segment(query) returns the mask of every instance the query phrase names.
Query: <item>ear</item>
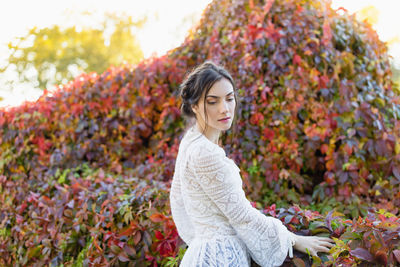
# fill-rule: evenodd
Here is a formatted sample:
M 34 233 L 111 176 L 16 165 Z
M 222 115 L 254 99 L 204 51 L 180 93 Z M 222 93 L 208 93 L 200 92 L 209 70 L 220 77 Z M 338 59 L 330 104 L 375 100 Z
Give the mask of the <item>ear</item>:
M 191 106 L 193 112 L 197 115 L 198 115 L 198 106 L 195 104 Z

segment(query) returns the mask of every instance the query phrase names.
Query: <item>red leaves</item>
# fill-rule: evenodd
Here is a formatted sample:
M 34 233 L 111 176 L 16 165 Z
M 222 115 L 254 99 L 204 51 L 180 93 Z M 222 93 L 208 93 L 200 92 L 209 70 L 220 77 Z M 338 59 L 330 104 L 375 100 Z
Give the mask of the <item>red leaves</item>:
M 394 264 L 393 260 L 396 256 L 395 253 L 396 249 L 394 249 L 399 243 L 397 239 L 397 234 L 400 229 L 400 219 L 395 217 L 392 214 L 388 219 L 387 215 L 373 213 L 371 209 L 366 219 L 359 218 L 358 220 L 353 222 L 351 231 L 358 233 L 362 236 L 362 243 L 356 243 L 360 246 L 351 250 L 350 254 L 356 257 L 367 261 L 381 264 L 386 266 L 389 263 Z M 390 251 L 393 250 L 393 257 L 390 257 Z
M 31 141 L 33 145 L 34 144 L 38 146 L 37 147 L 35 150 L 42 156 L 44 156 L 48 153 L 46 153 L 49 148 L 52 147 L 52 142 L 48 140 L 47 140 L 42 136 L 35 136 L 37 137 L 33 137 Z
M 166 219 L 165 215 L 164 215 L 160 213 L 157 213 L 153 214 L 148 218 L 152 221 L 158 223 L 164 221 Z
M 272 205 L 264 209 L 263 212 L 266 214 L 268 214 L 274 217 L 276 217 L 276 204 L 272 204 Z
M 4 127 L 2 126 L 6 123 L 6 119 L 7 120 L 4 112 L 0 111 L 0 127 Z
M 321 75 L 319 78 L 319 87 L 320 89 L 325 88 L 329 87 L 328 86 L 329 80 L 330 80 L 328 76 L 326 75 Z
M 75 258 L 86 246 L 89 262 L 94 265 L 111 265 L 105 255 L 111 255 L 114 264 L 134 259 L 136 252 L 156 266 L 167 255 L 175 257 L 179 238 L 168 211 L 167 190 L 162 186 L 156 193 L 148 188 L 149 182 L 170 181 L 178 146 L 178 137 L 183 130 L 177 90 L 186 72 L 209 57 L 223 59 L 241 91 L 243 110 L 238 119 L 239 131 L 232 141 L 242 168 L 247 191 L 255 198 L 285 203 L 289 198 L 322 210 L 339 206 L 347 216 L 357 217 L 365 205 L 394 209 L 400 205 L 399 123 L 395 118 L 392 104 L 399 103 L 399 96 L 393 89 L 385 47 L 369 29 L 346 15 L 337 16 L 333 10 L 305 1 L 258 1 L 250 0 L 250 12 L 238 4 L 215 8 L 221 1 L 214 1 L 201 23 L 182 45 L 165 56 L 146 60 L 134 67 L 124 66 L 110 69 L 98 76 L 84 74 L 51 96 L 47 93 L 36 103 L 0 112 L 0 157 L 1 184 L 5 189 L 0 197 L 5 216 L 3 223 L 10 221 L 17 225 L 5 225 L 4 243 L 0 249 L 0 260 L 7 258 L 24 258 L 28 250 L 33 255 L 48 255 L 54 258 L 61 251 L 54 244 L 65 246 L 63 258 Z M 307 224 L 318 219 L 322 223 L 315 230 L 345 239 L 343 231 L 354 240 L 352 249 L 338 254 L 337 263 L 353 265 L 356 258 L 369 260 L 369 252 L 376 264 L 399 260 L 398 240 L 392 236 L 398 229 L 398 221 L 379 214 L 368 220 L 361 219 L 345 223 L 331 217 L 326 221 L 310 211 L 290 210 L 281 212 L 273 205 L 264 211 L 273 216 L 279 216 L 293 229 L 309 230 Z M 257 175 L 250 175 L 245 171 L 254 158 L 257 162 Z M 100 167 L 113 175 L 95 174 L 92 170 Z M 8 251 L 9 244 L 27 251 Z M 80 177 L 89 172 L 87 177 L 75 181 L 70 177 Z M 43 240 L 43 247 L 35 245 L 34 240 Z M 118 180 L 129 169 L 131 175 Z M 385 245 L 391 248 L 387 251 L 379 249 Z M 149 206 L 158 210 L 149 212 Z M 79 167 L 84 163 L 91 167 Z M 128 177 L 140 177 L 133 181 Z M 49 236 L 53 242 L 46 243 Z
M 139 238 L 140 240 L 141 235 L 139 231 L 138 232 L 138 227 L 136 223 L 133 221 L 131 221 L 130 225 L 126 228 L 122 230 L 119 234 L 119 237 L 125 236 L 129 236 L 135 233 L 136 238 L 133 239 L 135 239 Z
M 49 183 L 48 188 L 40 192 L 31 192 L 24 184 L 23 179 L 16 180 L 14 186 L 8 190 L 8 194 L 21 196 L 20 204 L 15 207 L 16 216 L 11 229 L 10 235 L 6 236 L 6 240 L 12 240 L 27 248 L 20 254 L 23 258 L 26 252 L 44 255 L 42 261 L 49 261 L 60 253 L 54 248 L 54 244 L 63 244 L 65 248 L 64 256 L 73 255 L 70 251 L 81 251 L 86 245 L 88 249 L 85 256 L 90 264 L 96 265 L 106 265 L 109 260 L 116 262 L 132 261 L 137 253 L 151 253 L 158 263 L 161 259 L 161 254 L 176 257 L 176 245 L 178 241 L 178 235 L 170 217 L 158 212 L 153 212 L 152 219 L 160 223 L 153 223 L 145 212 L 150 202 L 165 212 L 168 191 L 161 187 L 155 191 L 149 191 L 150 185 L 143 180 L 139 183 L 130 177 L 125 177 L 121 179 L 108 179 L 106 174 L 100 172 L 98 177 L 90 177 L 75 178 L 70 181 L 72 185 L 65 184 L 61 186 L 55 183 Z M 130 226 L 126 226 L 120 218 L 131 212 Z M 6 250 L 0 250 L 0 258 L 4 258 Z M 159 185 L 153 181 L 150 188 L 154 189 Z M 155 250 L 150 250 L 151 246 L 156 243 Z M 134 192 L 125 196 L 125 192 L 131 192 L 134 187 Z M 31 263 L 36 260 L 31 254 Z M 40 246 L 32 240 L 36 240 L 42 245 Z M 138 207 L 133 211 L 130 207 Z M 156 234 L 153 238 L 152 233 Z M 158 240 L 156 236 L 162 239 Z
M 296 65 L 301 65 L 302 60 L 300 56 L 297 54 L 295 54 L 293 58 L 293 64 Z
M 262 113 L 258 112 L 252 115 L 250 119 L 250 123 L 255 124 L 253 125 L 258 125 L 263 122 L 264 118 L 264 115 Z
M 101 106 L 100 110 L 106 114 L 110 113 L 113 107 L 113 98 L 114 97 L 110 96 L 109 97 L 101 99 L 101 103 L 100 101 Z
M 263 38 L 264 34 L 264 29 L 261 27 L 260 27 L 253 25 L 249 24 L 247 27 L 247 33 L 249 37 L 251 40 L 255 40 Z
M 385 266 L 387 266 L 388 262 L 388 256 L 387 256 L 388 254 L 386 250 L 382 249 L 380 250 L 379 250 L 375 253 L 375 257 L 376 261 Z
M 270 10 L 272 6 L 275 1 L 276 0 L 269 0 L 265 1 L 265 3 L 263 7 L 263 16 L 265 16 Z
M 24 212 L 27 207 L 28 206 L 26 201 L 25 201 L 18 207 L 17 211 L 18 209 L 18 214 L 20 214 L 20 215 Z
M 271 90 L 271 88 L 267 86 L 265 86 L 261 93 L 261 99 L 264 101 L 268 100 L 267 99 L 267 94 L 270 94 Z
M 275 41 L 273 42 L 278 42 L 282 35 L 280 32 L 280 28 L 276 28 L 274 23 L 269 19 L 264 26 L 262 23 L 263 17 L 258 15 L 253 15 L 255 16 L 254 23 L 252 24 L 248 24 L 246 33 L 248 37 L 251 41 L 253 41 L 261 39 L 269 39 Z
M 164 235 L 159 231 L 156 230 L 155 233 L 155 237 L 159 240 L 163 240 L 164 239 Z
M 217 28 L 214 28 L 214 29 L 211 36 L 210 41 L 210 42 L 214 44 L 217 40 L 219 32 L 218 32 Z
M 100 110 L 101 106 L 102 107 L 101 103 L 95 102 L 90 102 L 86 104 L 89 108 L 89 109 L 93 111 L 98 110 Z
M 74 103 L 70 106 L 70 110 L 69 110 L 73 115 L 78 116 L 82 115 L 83 114 L 84 106 L 83 104 L 78 103 Z
M 329 21 L 326 17 L 324 20 L 323 27 L 323 31 L 322 44 L 326 46 L 328 46 L 330 44 L 333 34 L 332 36 L 332 32 Z
M 153 243 L 158 245 L 155 246 L 157 251 L 159 252 L 162 257 L 168 257 L 174 254 L 175 248 L 174 243 L 171 242 L 167 240 L 157 243 Z
M 333 210 L 324 216 L 318 213 L 300 209 L 298 206 L 293 206 L 288 209 L 283 208 L 279 209 L 279 213 L 274 216 L 282 221 L 290 230 L 302 235 L 315 235 L 329 233 L 330 236 L 337 238 L 336 242 L 336 246 L 332 248 L 327 260 L 321 257 L 324 261 L 324 266 L 333 266 L 340 263 L 346 263 L 351 264 L 355 262 L 366 261 L 370 263 L 386 265 L 393 265 L 398 261 L 399 251 L 396 247 L 400 244 L 398 237 L 398 232 L 400 229 L 400 219 L 392 215 L 378 213 L 372 209 L 369 210 L 367 218 L 350 221 L 345 219 L 344 215 Z M 271 206 L 263 210 L 266 215 L 272 215 L 271 212 L 275 213 L 275 206 Z M 392 226 L 389 229 L 385 224 L 389 219 L 397 227 L 397 231 Z M 308 255 L 302 255 L 298 258 L 307 260 Z M 350 253 L 341 253 L 346 251 Z
M 154 232 L 156 240 L 152 245 L 152 249 L 160 253 L 161 256 L 166 257 L 175 255 L 176 251 L 176 244 L 178 236 L 175 226 L 170 218 L 160 213 L 155 213 L 150 216 L 149 219 L 154 222 L 158 224 L 163 224 L 163 234 L 160 230 L 155 230 Z
M 16 223 L 18 224 L 22 224 L 24 221 L 24 219 L 21 215 L 17 214 L 16 217 Z
M 281 30 L 280 28 L 276 28 L 274 22 L 273 24 L 271 20 L 268 20 L 265 29 L 266 38 L 271 39 L 278 43 L 280 38 L 283 37 L 280 31 Z
M 275 136 L 275 132 L 271 129 L 266 127 L 267 128 L 264 128 L 263 132 L 263 136 L 268 140 L 272 140 Z

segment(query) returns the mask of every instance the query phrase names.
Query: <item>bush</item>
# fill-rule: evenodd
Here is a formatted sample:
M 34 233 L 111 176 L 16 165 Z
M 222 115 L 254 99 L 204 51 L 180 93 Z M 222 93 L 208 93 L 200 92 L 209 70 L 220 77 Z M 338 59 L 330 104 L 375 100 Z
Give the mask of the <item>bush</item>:
M 332 249 L 330 254 L 320 253 L 321 257 L 309 256 L 295 250 L 293 259 L 287 258 L 283 266 L 289 266 L 294 263 L 298 266 L 339 266 L 356 266 L 370 264 L 373 266 L 393 266 L 399 263 L 400 249 L 400 241 L 399 237 L 400 227 L 400 219 L 394 215 L 383 210 L 376 211 L 374 208 L 369 209 L 368 214 L 365 218 L 361 218 L 350 220 L 346 219 L 344 214 L 331 210 L 325 217 L 315 211 L 303 210 L 297 206 L 293 206 L 288 209 L 282 209 L 277 210 L 275 204 L 262 210 L 268 216 L 272 216 L 279 219 L 287 226 L 290 231 L 300 235 L 311 235 L 328 236 L 335 240 L 336 246 Z
M 160 262 L 163 258 L 174 255 L 179 244 L 178 235 L 172 220 L 169 215 L 168 196 L 168 191 L 164 183 L 135 178 L 127 175 L 107 174 L 101 169 L 93 171 L 84 166 L 69 171 L 68 175 L 60 177 L 57 182 L 56 177 L 48 177 L 48 182 L 28 184 L 22 179 L 13 181 L 2 175 L 0 181 L 2 208 L 2 230 L 0 236 L 0 265 L 5 266 L 23 266 L 43 264 L 49 264 L 53 266 L 77 264 L 79 266 L 91 264 L 96 266 L 105 265 L 120 266 L 124 264 L 131 267 L 144 262 L 153 263 Z
M 336 247 L 320 263 L 314 258 L 314 264 L 335 265 L 399 263 L 398 208 L 400 204 L 400 90 L 392 84 L 387 49 L 369 25 L 359 22 L 342 10 L 334 11 L 324 2 L 314 0 L 244 1 L 216 0 L 207 7 L 198 26 L 191 31 L 182 45 L 158 58 L 149 58 L 134 66 L 111 67 L 102 74 L 84 74 L 54 92 L 45 91 L 39 101 L 0 111 L 0 138 L 1 144 L 0 167 L 2 204 L 0 218 L 2 223 L 0 253 L 4 264 L 58 263 L 71 264 L 85 263 L 124 265 L 176 264 L 180 258 L 172 259 L 185 249 L 178 237 L 169 214 L 168 192 L 179 143 L 184 130 L 184 122 L 179 111 L 178 86 L 186 72 L 208 58 L 225 66 L 236 79 L 240 100 L 237 134 L 222 137 L 228 155 L 239 164 L 247 195 L 262 207 L 275 203 L 282 211 L 279 215 L 291 230 L 314 234 L 313 227 L 325 228 L 325 233 L 338 238 Z M 304 256 L 299 256 L 293 262 L 309 264 Z M 78 178 L 70 176 L 78 168 Z M 292 203 L 299 203 L 300 207 L 290 208 Z M 154 188 L 146 195 L 145 189 Z M 337 213 L 328 213 L 332 208 Z M 109 175 L 101 174 L 104 169 Z

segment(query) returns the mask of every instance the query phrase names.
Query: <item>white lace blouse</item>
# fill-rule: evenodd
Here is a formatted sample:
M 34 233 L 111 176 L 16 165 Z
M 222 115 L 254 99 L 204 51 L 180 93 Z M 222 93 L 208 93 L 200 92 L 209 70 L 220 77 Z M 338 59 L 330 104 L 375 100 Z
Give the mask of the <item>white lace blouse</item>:
M 242 185 L 240 170 L 234 162 L 226 156 L 224 149 L 211 141 L 193 126 L 185 134 L 181 141 L 177 157 L 170 194 L 171 213 L 179 234 L 188 247 L 180 266 L 213 266 L 217 267 L 226 266 L 250 266 L 250 257 L 261 266 L 281 266 L 288 253 L 292 257 L 292 247 L 294 243 L 294 234 L 287 230 L 280 220 L 266 216 L 252 206 L 245 196 Z

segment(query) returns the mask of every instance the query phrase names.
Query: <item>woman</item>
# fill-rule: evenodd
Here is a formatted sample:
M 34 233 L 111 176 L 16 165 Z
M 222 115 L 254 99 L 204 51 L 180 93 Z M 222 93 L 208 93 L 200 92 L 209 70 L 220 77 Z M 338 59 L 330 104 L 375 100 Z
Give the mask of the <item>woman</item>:
M 195 123 L 186 132 L 180 143 L 170 194 L 172 216 L 180 236 L 188 246 L 187 250 L 181 262 L 181 266 L 213 266 L 217 267 L 226 266 L 250 266 L 250 257 L 261 266 L 281 266 L 289 251 L 289 256 L 293 257 L 292 247 L 304 253 L 308 250 L 314 257 L 319 252 L 328 252 L 333 245 L 331 238 L 311 236 L 301 236 L 291 233 L 278 219 L 264 215 L 252 206 L 245 196 L 240 175 L 240 170 L 233 161 L 227 157 L 223 148 L 219 146 L 219 137 L 222 132 L 227 130 L 231 127 L 237 108 L 237 94 L 232 77 L 223 67 L 217 65 L 210 61 L 206 61 L 190 73 L 181 85 L 180 90 L 182 101 L 181 110 L 186 117 L 195 118 Z

